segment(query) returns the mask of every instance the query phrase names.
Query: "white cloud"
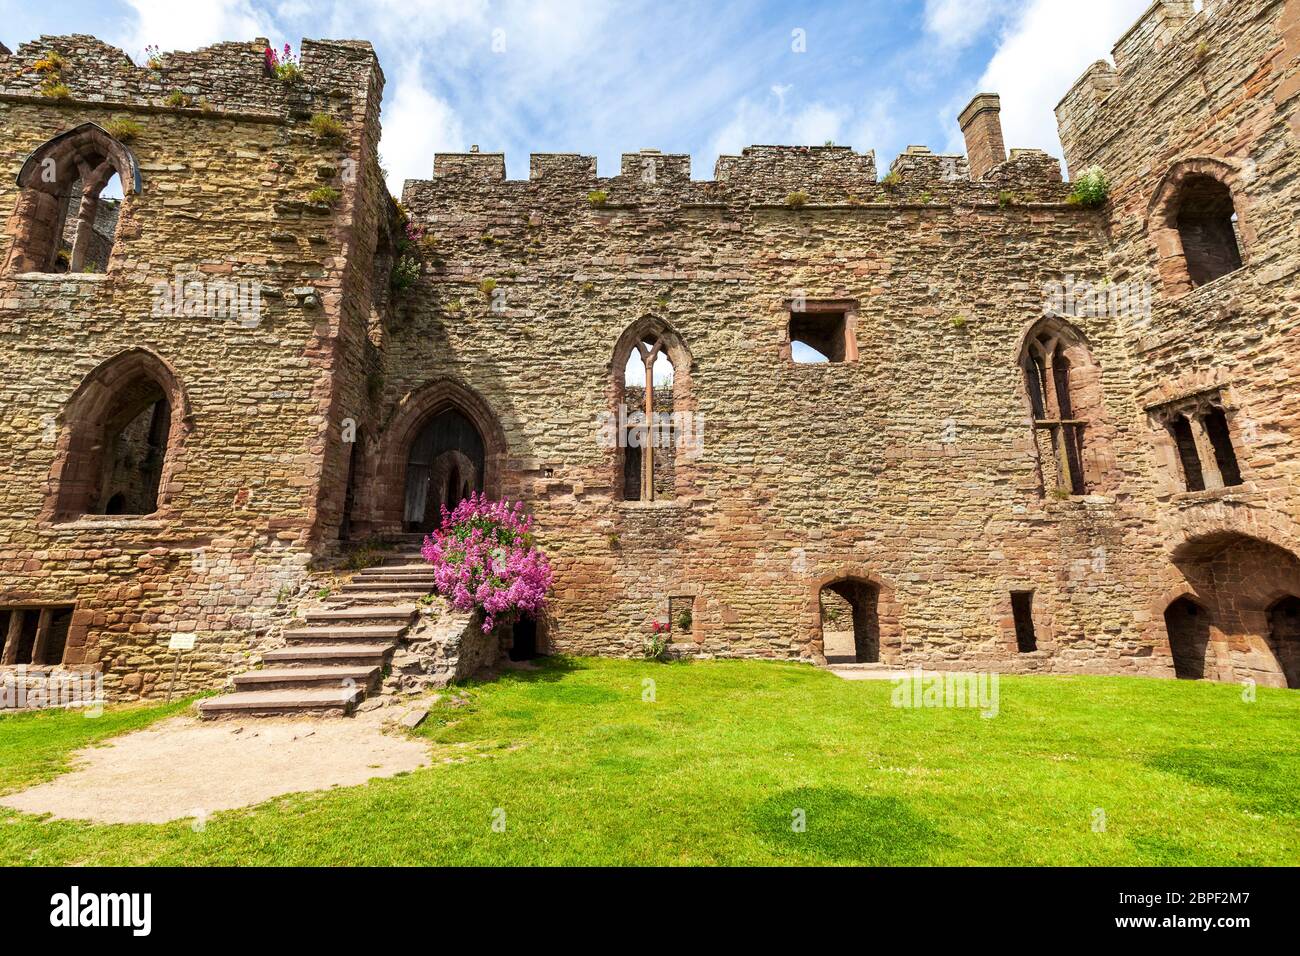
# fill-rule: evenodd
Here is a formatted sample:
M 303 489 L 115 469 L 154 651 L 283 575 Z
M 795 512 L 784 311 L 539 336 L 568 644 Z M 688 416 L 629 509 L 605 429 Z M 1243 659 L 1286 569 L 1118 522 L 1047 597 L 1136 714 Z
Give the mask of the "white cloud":
M 1107 57 L 1116 42 L 1150 4 L 1149 0 L 1089 0 L 1087 7 L 1057 0 L 1029 0 L 1020 16 L 1009 26 L 974 91 L 996 92 L 1001 95 L 1004 138 L 1009 147 L 1040 148 L 1060 157 L 1061 149 L 1054 112 L 1055 106 L 1091 63 Z
M 965 48 L 977 40 L 982 32 L 997 18 L 1007 12 L 1014 4 L 1013 0 L 926 0 L 924 23 L 926 32 L 944 48 L 950 50 Z
M 423 86 L 418 60 L 410 64 L 387 94 L 382 116 L 383 130 L 380 148 L 381 161 L 387 170 L 390 191 L 399 196 L 405 179 L 431 179 L 434 152 L 455 152 L 465 150 L 464 134 L 460 120 L 451 106 Z
M 248 0 L 206 0 L 202 2 L 178 2 L 174 0 L 126 0 L 135 13 L 135 19 L 117 39 L 125 52 L 139 60 L 146 45 L 155 45 L 163 51 L 192 50 L 219 42 L 252 39 L 273 34 L 271 22 L 265 14 L 254 10 Z

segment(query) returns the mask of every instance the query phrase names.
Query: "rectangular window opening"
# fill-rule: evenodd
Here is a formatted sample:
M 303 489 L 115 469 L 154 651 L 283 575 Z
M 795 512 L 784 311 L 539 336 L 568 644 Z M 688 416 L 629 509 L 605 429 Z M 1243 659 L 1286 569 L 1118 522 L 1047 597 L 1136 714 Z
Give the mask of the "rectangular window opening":
M 850 350 L 847 339 L 847 321 L 845 312 L 798 312 L 790 314 L 789 335 L 791 346 L 791 360 L 797 364 L 837 364 L 850 360 Z
M 1032 610 L 1034 591 L 1011 592 L 1011 599 L 1018 651 L 1023 654 L 1038 650 Z
M 1182 467 L 1186 491 L 1201 491 L 1205 489 L 1205 482 L 1191 424 L 1185 416 L 1178 415 L 1168 425 L 1174 439 Z
M 50 607 L 25 607 L 0 609 L 0 665 L 55 666 L 63 662 L 73 611 L 72 606 L 54 606 Z
M 1237 486 L 1242 484 L 1241 472 L 1233 446 L 1225 413 L 1221 408 L 1213 407 L 1204 417 L 1206 433 L 1212 446 L 1217 464 L 1225 486 Z
M 669 618 L 670 632 L 679 637 L 690 637 L 694 629 L 694 620 L 693 616 L 694 602 L 694 596 L 669 596 Z

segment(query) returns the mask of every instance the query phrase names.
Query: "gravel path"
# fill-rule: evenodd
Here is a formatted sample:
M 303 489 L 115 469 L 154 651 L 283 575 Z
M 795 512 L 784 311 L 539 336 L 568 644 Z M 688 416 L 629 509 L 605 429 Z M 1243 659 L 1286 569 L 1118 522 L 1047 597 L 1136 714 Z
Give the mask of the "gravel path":
M 188 716 L 174 718 L 74 754 L 71 770 L 46 783 L 0 798 L 0 805 L 26 812 L 103 823 L 159 823 L 190 817 L 200 822 L 212 812 L 253 805 L 284 794 L 354 785 L 431 765 L 427 743 L 381 731 L 383 722 L 394 717 L 392 708 L 343 719 L 256 719 L 204 722 Z

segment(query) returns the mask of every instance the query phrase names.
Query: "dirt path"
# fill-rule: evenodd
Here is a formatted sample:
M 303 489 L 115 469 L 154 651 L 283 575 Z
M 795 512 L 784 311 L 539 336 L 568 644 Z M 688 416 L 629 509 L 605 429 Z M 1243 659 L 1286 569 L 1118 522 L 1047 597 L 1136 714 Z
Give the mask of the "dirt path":
M 191 816 L 200 821 L 213 812 L 256 804 L 284 794 L 360 784 L 372 778 L 389 776 L 430 765 L 430 749 L 425 742 L 382 732 L 382 721 L 394 718 L 393 707 L 345 719 L 254 719 L 202 723 L 190 716 L 177 717 L 73 754 L 73 769 L 48 782 L 0 798 L 0 805 L 27 812 L 104 823 L 160 823 Z

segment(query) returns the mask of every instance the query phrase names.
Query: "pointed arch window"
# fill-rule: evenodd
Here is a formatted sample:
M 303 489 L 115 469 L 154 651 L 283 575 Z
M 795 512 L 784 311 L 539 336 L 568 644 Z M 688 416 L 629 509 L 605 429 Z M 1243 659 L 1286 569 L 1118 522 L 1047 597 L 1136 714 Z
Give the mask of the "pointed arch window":
M 1081 337 L 1065 322 L 1049 319 L 1035 326 L 1025 340 L 1020 363 L 1031 413 L 1043 492 L 1057 497 L 1080 496 L 1092 493 L 1099 477 L 1096 457 L 1087 446 L 1100 414 L 1100 393 L 1097 369 Z
M 64 425 L 56 451 L 45 515 L 57 521 L 72 520 L 84 515 L 145 516 L 159 512 L 168 501 L 170 478 L 175 469 L 189 408 L 174 373 L 165 363 L 146 350 L 132 350 L 107 361 L 89 374 L 69 400 L 63 414 Z
M 140 191 L 141 179 L 137 162 L 130 150 L 100 127 L 89 122 L 49 140 L 25 160 L 16 179 L 20 194 L 7 231 L 14 237 L 5 267 L 8 273 L 43 272 L 106 272 L 126 200 Z
M 682 463 L 698 452 L 698 431 L 692 410 L 689 372 L 690 356 L 678 335 L 667 324 L 655 319 L 644 320 L 625 332 L 618 345 L 613 365 L 617 403 L 614 417 L 619 466 L 615 486 L 624 501 L 653 501 L 675 497 Z

